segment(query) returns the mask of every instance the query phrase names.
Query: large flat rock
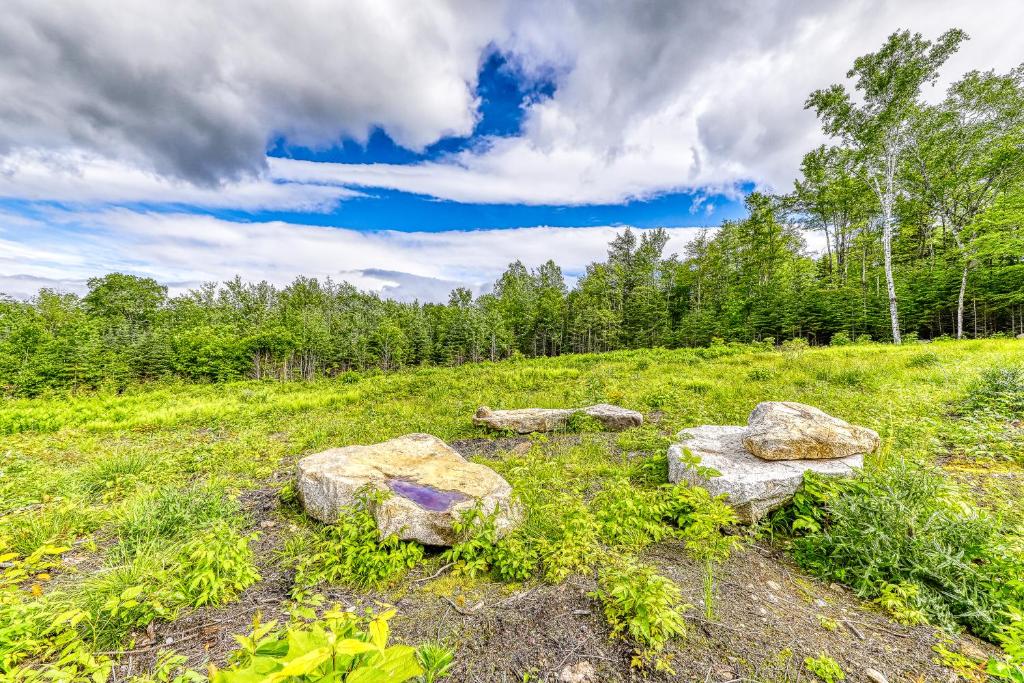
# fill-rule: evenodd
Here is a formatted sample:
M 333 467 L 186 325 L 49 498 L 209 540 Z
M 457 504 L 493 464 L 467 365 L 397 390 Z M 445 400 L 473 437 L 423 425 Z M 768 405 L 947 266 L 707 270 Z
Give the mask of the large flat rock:
M 644 417 L 639 412 L 608 404 L 597 404 L 588 407 L 567 409 L 531 408 L 508 410 L 492 410 L 485 406 L 478 409 L 473 419 L 475 425 L 501 431 L 513 431 L 521 434 L 564 430 L 568 427 L 569 421 L 574 414 L 583 413 L 597 420 L 607 431 L 620 431 L 641 425 Z
M 795 402 L 763 402 L 756 406 L 748 419 L 748 429 L 743 438 L 744 446 L 753 454 L 764 460 L 795 460 L 843 458 L 873 452 L 879 445 L 879 435 L 873 430 L 852 424 L 828 414 L 815 407 Z
M 303 458 L 297 465 L 297 490 L 305 511 L 312 517 L 326 523 L 335 522 L 342 508 L 356 502 L 357 491 L 368 486 L 391 493 L 384 501 L 371 506 L 370 512 L 376 520 L 381 539 L 396 533 L 401 540 L 413 540 L 430 545 L 450 545 L 458 540 L 451 526 L 464 512 L 479 502 L 487 515 L 497 511 L 496 526 L 501 535 L 518 522 L 518 512 L 513 500 L 511 486 L 490 467 L 469 462 L 438 438 L 427 434 L 410 434 L 383 443 L 336 448 Z
M 828 460 L 813 459 L 803 460 L 768 461 L 755 456 L 744 447 L 744 440 L 748 428 L 739 426 L 702 426 L 682 430 L 679 434 L 679 442 L 669 447 L 669 480 L 675 483 L 683 482 L 704 487 L 714 495 L 726 494 L 729 503 L 736 511 L 742 523 L 753 524 L 769 512 L 788 503 L 802 484 L 804 473 L 810 471 L 827 476 L 850 476 L 855 468 L 863 466 L 863 455 L 855 455 L 840 459 Z M 722 474 L 718 477 L 705 477 L 686 465 L 683 459 L 684 449 L 700 459 L 700 466 L 713 468 Z

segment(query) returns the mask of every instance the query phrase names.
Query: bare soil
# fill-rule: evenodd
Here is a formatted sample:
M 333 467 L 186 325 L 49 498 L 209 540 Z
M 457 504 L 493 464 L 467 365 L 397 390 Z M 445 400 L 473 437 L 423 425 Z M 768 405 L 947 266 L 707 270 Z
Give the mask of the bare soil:
M 998 649 L 966 634 L 944 634 L 931 627 L 900 626 L 838 584 L 829 585 L 805 574 L 789 560 L 782 549 L 762 540 L 748 542 L 716 571 L 715 619 L 704 618 L 702 571 L 676 542 L 654 545 L 644 557 L 679 586 L 688 604 L 688 635 L 667 650 L 673 673 L 640 670 L 631 666 L 632 648 L 623 640 L 611 640 L 598 604 L 589 594 L 596 588 L 593 575 L 576 575 L 560 585 L 509 585 L 452 578 L 436 557 L 421 565 L 393 590 L 369 593 L 340 588 L 326 590 L 327 602 L 357 609 L 394 605 L 399 613 L 392 623 L 394 641 L 414 644 L 437 639 L 457 649 L 451 681 L 489 683 L 574 680 L 559 677 L 571 667 L 580 666 L 593 672 L 590 683 L 623 681 L 792 682 L 818 680 L 803 668 L 804 658 L 827 654 L 839 662 L 850 682 L 868 681 L 867 668 L 878 670 L 892 683 L 943 683 L 961 680 L 955 672 L 939 664 L 933 646 L 938 644 L 980 660 Z M 137 636 L 134 649 L 123 653 L 113 680 L 122 681 L 152 666 L 159 648 L 172 649 L 188 657 L 191 666 L 202 669 L 209 661 L 221 665 L 236 646 L 231 634 L 246 633 L 257 613 L 263 621 L 287 618 L 284 608 L 293 576 L 275 557 L 291 530 L 279 506 L 276 486 L 244 493 L 240 498 L 259 536 L 255 549 L 263 579 L 244 593 L 239 601 L 223 608 L 202 609 Z M 462 453 L 488 457 L 530 445 L 527 438 L 511 437 L 499 439 L 474 439 L 452 444 Z

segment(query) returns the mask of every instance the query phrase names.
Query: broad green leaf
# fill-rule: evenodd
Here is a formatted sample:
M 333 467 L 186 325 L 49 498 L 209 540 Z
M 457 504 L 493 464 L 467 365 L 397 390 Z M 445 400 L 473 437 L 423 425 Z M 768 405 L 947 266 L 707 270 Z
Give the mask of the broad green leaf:
M 325 646 L 306 653 L 299 657 L 288 662 L 284 667 L 267 678 L 267 683 L 272 683 L 275 681 L 281 681 L 293 676 L 303 676 L 313 671 L 332 656 L 331 648 Z
M 357 669 L 347 676 L 346 683 L 402 683 L 422 674 L 423 670 L 416 659 L 416 652 L 414 648 L 403 645 L 397 645 L 386 649 L 373 665 Z

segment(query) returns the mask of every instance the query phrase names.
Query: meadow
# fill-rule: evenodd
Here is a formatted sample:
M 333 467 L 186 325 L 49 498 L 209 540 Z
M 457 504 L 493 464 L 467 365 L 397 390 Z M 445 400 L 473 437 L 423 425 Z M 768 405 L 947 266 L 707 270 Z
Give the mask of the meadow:
M 714 629 L 728 629 L 730 557 L 767 557 L 787 575 L 847 586 L 844 603 L 930 644 L 907 663 L 923 681 L 947 668 L 968 680 L 1024 680 L 1024 514 L 1019 502 L 1024 486 L 1024 340 L 993 339 L 820 347 L 722 344 L 696 349 L 659 349 L 358 373 L 308 381 L 241 381 L 218 384 L 152 383 L 112 391 L 7 399 L 0 406 L 0 671 L 10 680 L 242 681 L 247 680 L 551 680 L 587 648 L 542 664 L 543 643 L 533 645 L 533 665 L 510 659 L 486 670 L 482 628 L 431 630 L 427 599 L 457 620 L 472 621 L 476 596 L 490 607 L 516 607 L 550 591 L 583 589 L 571 608 L 602 640 L 618 644 L 594 660 L 606 681 L 633 676 L 703 675 L 704 662 L 730 658 Z M 393 541 L 379 542 L 364 510 L 352 509 L 344 522 L 329 528 L 304 518 L 291 488 L 294 464 L 301 456 L 342 445 L 377 442 L 412 432 L 431 432 L 509 479 L 528 513 L 521 531 L 499 542 L 484 519 L 467 519 L 465 542 L 446 552 Z M 704 424 L 744 424 L 750 409 L 763 400 L 801 401 L 880 432 L 883 445 L 851 485 L 810 484 L 793 504 L 756 529 L 734 532 L 725 505 L 684 487 L 666 487 L 665 449 L 680 428 Z M 488 434 L 470 423 L 475 408 L 566 407 L 603 402 L 643 411 L 646 425 L 617 435 L 600 434 L 583 422 L 564 434 L 525 438 Z M 834 642 L 828 652 L 783 645 L 761 653 L 763 680 L 840 680 L 857 655 Z M 949 644 L 964 632 L 981 638 L 972 649 Z M 823 616 L 820 638 L 839 638 Z M 489 628 L 504 618 L 495 610 Z

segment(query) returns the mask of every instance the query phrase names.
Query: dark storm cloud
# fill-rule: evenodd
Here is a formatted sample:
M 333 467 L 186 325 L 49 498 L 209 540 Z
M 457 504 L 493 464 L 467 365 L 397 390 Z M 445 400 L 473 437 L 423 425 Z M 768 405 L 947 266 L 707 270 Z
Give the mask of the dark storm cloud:
M 439 164 L 397 168 L 286 169 L 311 181 L 389 187 L 463 201 L 575 204 L 619 202 L 678 189 L 730 188 L 743 181 L 784 187 L 791 179 L 803 151 L 821 139 L 816 120 L 801 107 L 809 91 L 840 79 L 855 56 L 876 47 L 894 29 L 907 25 L 932 37 L 955 23 L 976 37 L 947 65 L 951 73 L 977 67 L 1006 68 L 1020 59 L 1016 33 L 1024 7 L 1010 0 L 991 3 L 775 0 L 702 3 L 670 0 L 625 3 L 608 0 L 409 3 L 399 0 L 208 2 L 204 1 L 105 3 L 81 0 L 9 0 L 0 14 L 0 158 L 0 172 L 8 175 L 4 196 L 16 196 L 25 163 L 73 166 L 91 155 L 134 169 L 213 186 L 267 171 L 266 145 L 283 137 L 291 144 L 322 147 L 380 126 L 399 144 L 417 150 L 445 136 L 470 134 L 479 115 L 474 89 L 481 58 L 499 48 L 522 75 L 555 75 L 555 94 L 527 104 L 520 137 L 491 139 Z M 127 184 L 124 168 L 107 185 Z M 42 197 L 36 172 L 31 197 Z

